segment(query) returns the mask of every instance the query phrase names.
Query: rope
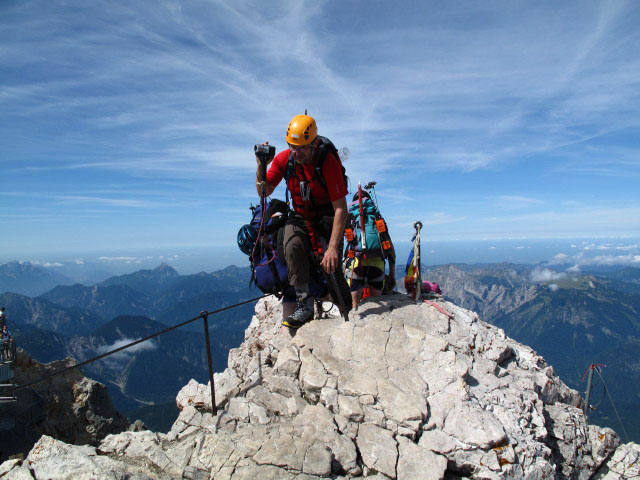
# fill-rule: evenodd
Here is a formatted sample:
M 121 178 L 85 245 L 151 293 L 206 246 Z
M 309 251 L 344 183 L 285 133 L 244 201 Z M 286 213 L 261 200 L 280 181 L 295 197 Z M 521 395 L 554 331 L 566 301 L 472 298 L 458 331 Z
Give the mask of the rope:
M 630 441 L 621 419 L 618 413 L 612 398 L 609 392 L 609 390 L 600 372 L 600 369 L 596 367 L 594 369 L 600 378 L 605 388 L 606 393 L 612 405 L 615 414 L 626 438 L 627 443 Z
M 205 311 L 201 312 L 198 316 L 145 337 L 128 344 L 72 366 L 64 368 L 46 375 L 36 380 L 21 386 L 15 387 L 6 393 L 11 394 L 47 380 L 53 377 L 94 362 L 138 344 L 161 335 L 205 317 L 206 316 L 213 315 L 246 304 L 256 301 L 271 295 L 272 294 L 268 294 L 257 297 L 209 312 Z

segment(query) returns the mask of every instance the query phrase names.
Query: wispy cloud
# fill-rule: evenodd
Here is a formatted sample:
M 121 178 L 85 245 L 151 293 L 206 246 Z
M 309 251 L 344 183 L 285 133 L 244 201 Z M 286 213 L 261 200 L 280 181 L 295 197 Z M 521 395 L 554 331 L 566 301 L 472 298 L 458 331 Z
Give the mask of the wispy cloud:
M 179 254 L 175 254 L 171 255 L 162 255 L 132 256 L 109 256 L 103 255 L 98 257 L 98 261 L 108 263 L 136 263 L 138 264 L 152 260 L 156 260 L 159 262 L 165 262 L 172 261 L 180 259 L 183 256 Z
M 66 196 L 56 196 L 55 199 L 65 203 L 88 205 L 104 205 L 120 207 L 125 207 L 148 208 L 157 206 L 158 205 L 152 202 L 131 199 L 115 198 L 106 198 L 82 196 L 76 196 L 68 195 Z
M 58 262 L 42 262 L 38 260 L 31 260 L 27 263 L 32 263 L 30 264 L 35 265 L 47 268 L 63 267 L 64 266 L 62 263 Z
M 569 264 L 574 264 L 566 270 L 571 273 L 579 273 L 582 267 L 596 265 L 632 265 L 640 263 L 640 244 L 635 242 L 619 243 L 603 242 L 605 243 L 585 242 L 581 245 L 572 245 L 574 253 L 570 254 L 564 253 L 558 253 L 547 263 L 548 265 Z
M 464 221 L 466 217 L 459 217 L 443 212 L 434 212 L 424 218 L 423 223 L 425 226 L 444 225 L 442 224 L 456 223 Z
M 602 90 L 600 82 L 582 74 L 599 63 L 610 64 L 616 61 L 602 54 L 610 49 L 608 33 L 624 14 L 625 6 L 593 12 L 593 23 L 583 25 L 581 42 L 566 42 L 566 29 L 550 30 L 550 35 L 530 42 L 528 29 L 544 12 L 534 8 L 529 21 L 508 25 L 508 12 L 498 13 L 496 22 L 505 22 L 500 30 L 476 29 L 474 43 L 457 46 L 446 39 L 458 37 L 460 25 L 441 23 L 437 29 L 417 28 L 411 20 L 402 34 L 392 27 L 373 33 L 350 37 L 320 38 L 316 20 L 327 15 L 327 7 L 322 1 L 312 8 L 285 1 L 280 7 L 278 16 L 264 22 L 265 9 L 243 2 L 217 2 L 198 10 L 191 6 L 178 9 L 161 3 L 153 20 L 139 23 L 138 6 L 120 10 L 118 23 L 97 22 L 92 30 L 77 30 L 68 38 L 64 22 L 20 19 L 59 39 L 22 61 L 43 61 L 45 65 L 73 50 L 78 62 L 86 61 L 79 76 L 59 76 L 42 84 L 23 85 L 8 94 L 14 102 L 30 100 L 41 109 L 32 113 L 39 116 L 47 105 L 57 112 L 89 113 L 89 120 L 97 129 L 131 128 L 140 148 L 154 146 L 159 156 L 146 167 L 162 170 L 165 157 L 194 159 L 193 151 L 206 155 L 221 145 L 216 139 L 240 140 L 249 132 L 273 137 L 289 115 L 280 118 L 272 112 L 301 110 L 289 90 L 305 84 L 305 103 L 322 118 L 327 98 L 335 98 L 328 133 L 357 129 L 356 147 L 365 147 L 380 130 L 396 135 L 421 129 L 445 131 L 464 129 L 471 144 L 455 151 L 446 143 L 437 144 L 427 136 L 427 164 L 469 171 L 485 167 L 510 155 L 506 143 L 489 149 L 481 137 L 518 133 L 529 115 L 547 115 L 536 125 L 541 138 L 548 133 L 571 135 L 573 116 L 567 115 L 579 107 L 579 115 L 599 113 L 625 99 L 620 86 L 636 84 L 633 76 L 616 76 L 617 88 L 607 88 L 610 97 L 594 99 L 594 91 Z M 379 54 L 361 69 L 348 69 L 333 56 L 346 40 L 354 51 L 379 48 Z M 236 146 L 230 155 L 227 141 L 220 157 L 233 168 L 241 168 L 247 155 Z M 67 96 L 68 90 L 89 91 L 115 81 L 121 86 L 104 95 Z M 398 63 L 397 45 L 412 39 L 404 55 L 414 58 L 412 63 Z M 534 62 L 523 62 L 514 54 L 527 44 Z M 166 149 L 166 139 L 181 140 L 180 151 Z M 113 169 L 132 160 L 123 158 L 100 166 Z M 255 62 L 261 58 L 272 64 L 270 71 Z M 68 17 L 69 24 L 85 20 L 77 14 Z M 107 61 L 99 62 L 92 56 L 97 49 Z M 31 46 L 38 38 L 28 37 L 21 46 Z M 544 101 L 552 100 L 553 109 L 544 112 Z M 514 152 L 537 151 L 520 145 Z M 457 14 L 451 6 L 441 16 Z M 107 19 L 114 13 L 104 10 L 99 13 Z M 544 55 L 553 44 L 554 56 Z M 559 95 L 566 95 L 560 105 L 555 104 Z M 415 55 L 426 47 L 431 54 Z M 421 128 L 412 119 L 419 115 Z M 130 88 L 141 83 L 148 88 Z M 427 4 L 424 14 L 434 9 Z M 71 59 L 66 68 L 76 67 Z M 499 50 L 486 46 L 500 44 Z M 415 145 L 425 149 L 423 140 Z M 610 69 L 605 78 L 611 82 Z M 221 116 L 210 115 L 215 109 Z M 181 83 L 188 88 L 176 88 Z
M 575 237 L 585 237 L 597 235 L 604 236 L 609 236 L 621 233 L 619 227 L 627 228 L 633 231 L 640 231 L 640 207 L 630 206 L 622 206 L 618 208 L 585 208 L 570 210 L 547 210 L 524 214 L 487 217 L 482 220 L 487 223 L 495 225 L 500 229 L 515 232 L 528 230 L 532 236 L 537 236 L 535 231 L 538 229 L 538 233 L 555 231 L 556 236 Z
M 134 236 L 154 214 L 165 224 L 178 218 L 197 235 L 204 212 L 216 212 L 216 241 L 234 242 L 229 224 L 246 220 L 237 203 L 255 198 L 253 144 L 268 139 L 281 150 L 288 119 L 307 108 L 317 118 L 320 132 L 353 152 L 346 165 L 352 182 L 378 180 L 386 218 L 404 225 L 403 215 L 424 220 L 439 236 L 571 235 L 640 232 L 632 202 L 619 209 L 620 199 L 630 197 L 640 176 L 635 145 L 640 107 L 640 48 L 637 28 L 640 12 L 635 2 L 500 5 L 472 2 L 423 2 L 401 9 L 383 2 L 369 5 L 344 4 L 338 9 L 330 2 L 303 3 L 290 0 L 262 4 L 242 0 L 182 3 L 141 1 L 125 5 L 35 0 L 4 5 L 0 31 L 0 137 L 3 147 L 0 158 L 6 177 L 0 216 L 13 224 L 16 237 L 27 238 L 32 232 L 23 226 L 34 221 L 53 223 L 64 211 L 84 224 L 89 210 L 114 229 Z M 473 199 L 464 206 L 455 205 L 464 194 Z M 45 201 L 36 214 L 31 210 L 37 199 Z M 104 184 L 122 184 L 123 189 L 105 190 Z M 145 193 L 125 188 L 143 183 Z M 33 197 L 12 195 L 12 191 L 33 192 Z M 531 215 L 502 215 L 520 210 Z M 617 185 L 602 185 L 605 177 Z
M 531 208 L 537 208 L 544 203 L 542 200 L 535 198 L 516 195 L 501 195 L 494 198 L 492 203 L 495 207 L 506 211 L 510 211 Z
M 603 264 L 608 265 L 631 264 L 640 264 L 640 255 L 636 254 L 631 254 L 627 255 L 599 255 L 594 257 L 590 259 L 583 259 L 582 262 L 583 265 L 587 265 L 592 264 L 596 265 Z

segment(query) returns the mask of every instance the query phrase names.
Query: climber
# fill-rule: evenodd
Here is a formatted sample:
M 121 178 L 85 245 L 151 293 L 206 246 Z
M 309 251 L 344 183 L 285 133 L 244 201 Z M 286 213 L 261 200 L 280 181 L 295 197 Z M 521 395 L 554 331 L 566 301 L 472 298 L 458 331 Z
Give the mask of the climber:
M 328 139 L 318 136 L 315 119 L 305 114 L 293 117 L 288 126 L 286 140 L 289 147 L 265 162 L 271 166 L 263 179 L 261 172 L 261 159 L 257 154 L 257 193 L 270 195 L 283 178 L 286 182 L 287 196 L 291 194 L 293 209 L 289 214 L 284 230 L 283 243 L 284 255 L 290 282 L 295 289 L 296 303 L 285 303 L 283 307 L 283 325 L 294 329 L 298 328 L 311 319 L 314 313 L 313 298 L 309 293 L 310 258 L 313 251 L 323 251 L 320 266 L 328 273 L 334 272 L 337 281 L 346 284 L 340 266 L 341 240 L 347 216 L 346 197 L 348 192 L 343 167 L 335 149 Z
M 6 320 L 5 307 L 0 307 L 0 331 L 6 323 Z
M 11 333 L 10 333 L 6 324 L 4 324 L 0 333 L 2 344 L 2 363 L 9 361 L 11 359 L 11 343 L 13 339 Z
M 389 233 L 387 225 L 367 191 L 359 187 L 349 207 L 345 234 L 347 241 L 344 258 L 346 266 L 347 275 L 350 280 L 350 286 L 352 301 L 352 307 L 354 311 L 363 297 L 363 292 L 366 284 L 371 297 L 391 292 L 395 286 L 395 251 Z M 385 259 L 388 260 L 389 270 L 388 278 L 385 277 Z

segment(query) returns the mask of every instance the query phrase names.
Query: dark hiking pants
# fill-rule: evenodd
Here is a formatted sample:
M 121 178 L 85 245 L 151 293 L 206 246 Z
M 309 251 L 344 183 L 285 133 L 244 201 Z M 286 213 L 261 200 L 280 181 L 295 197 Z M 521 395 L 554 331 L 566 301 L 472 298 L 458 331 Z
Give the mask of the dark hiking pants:
M 287 266 L 289 282 L 294 288 L 298 288 L 304 285 L 308 285 L 310 280 L 310 273 L 313 268 L 310 264 L 313 254 L 312 249 L 311 240 L 306 223 L 303 217 L 291 212 L 284 228 L 282 247 L 283 247 L 283 256 Z M 334 217 L 323 217 L 321 221 L 315 222 L 312 226 L 314 233 L 324 245 L 328 244 L 332 229 Z M 339 264 L 335 272 L 342 276 L 342 271 Z M 342 247 L 342 241 L 338 250 L 339 259 L 340 258 Z

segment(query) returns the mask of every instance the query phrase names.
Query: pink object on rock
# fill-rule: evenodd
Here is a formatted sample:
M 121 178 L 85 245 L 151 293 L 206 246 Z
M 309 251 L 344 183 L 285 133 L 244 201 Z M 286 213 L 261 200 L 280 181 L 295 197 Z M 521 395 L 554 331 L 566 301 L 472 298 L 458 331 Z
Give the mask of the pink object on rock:
M 438 284 L 436 283 L 431 282 L 427 281 L 423 281 L 422 284 L 422 293 L 427 293 L 431 292 L 439 294 L 443 294 Z

